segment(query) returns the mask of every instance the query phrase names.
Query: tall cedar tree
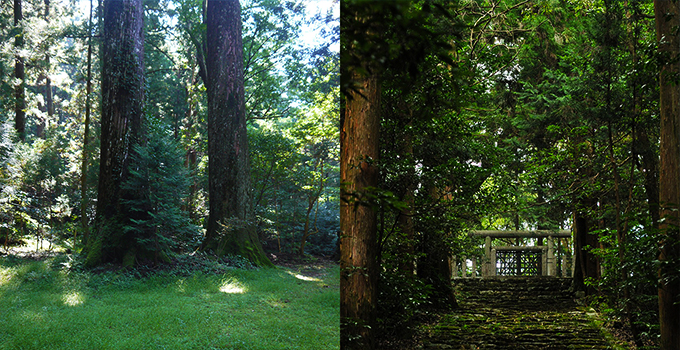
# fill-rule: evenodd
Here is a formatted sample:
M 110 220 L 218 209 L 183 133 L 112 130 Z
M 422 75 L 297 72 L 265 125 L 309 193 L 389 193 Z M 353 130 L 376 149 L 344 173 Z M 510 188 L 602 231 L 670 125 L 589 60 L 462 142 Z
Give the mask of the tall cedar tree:
M 22 0 L 14 0 L 14 6 L 13 10 L 14 14 L 14 26 L 19 28 L 19 32 L 15 35 L 15 40 L 14 44 L 17 51 L 15 58 L 15 68 L 14 75 L 18 82 L 15 86 L 15 128 L 18 136 L 23 142 L 25 139 L 25 130 L 26 118 L 25 111 L 26 107 L 25 96 L 25 70 L 24 59 L 19 53 L 23 46 L 24 39 L 23 36 L 23 30 L 21 26 L 21 22 L 23 18 L 22 9 Z
M 659 260 L 661 264 L 659 272 L 661 281 L 658 290 L 659 297 L 660 343 L 661 350 L 680 350 L 680 281 L 677 277 L 678 271 L 677 263 L 680 258 L 680 236 L 678 228 L 680 224 L 678 206 L 680 198 L 680 86 L 677 82 L 677 75 L 680 70 L 677 60 L 680 49 L 680 39 L 678 35 L 680 24 L 680 9 L 677 1 L 656 0 L 654 4 L 659 49 L 664 60 L 660 74 L 660 180 L 660 198 L 662 222 L 660 226 L 661 232 L 660 253 Z
M 373 349 L 375 344 L 377 289 L 379 272 L 377 234 L 377 211 L 370 201 L 368 192 L 378 187 L 379 170 L 376 165 L 380 152 L 380 90 L 379 67 L 373 63 L 366 47 L 380 49 L 380 43 L 369 23 L 379 23 L 371 12 L 373 4 L 369 3 L 359 4 L 348 2 L 342 11 L 348 14 L 341 30 L 350 34 L 346 44 L 347 65 L 343 68 L 345 103 L 340 122 L 340 161 L 341 199 L 340 211 L 341 293 L 341 349 Z M 367 43 L 365 48 L 354 41 L 357 36 Z
M 364 199 L 367 189 L 378 187 L 379 171 L 374 163 L 379 158 L 379 135 L 380 119 L 379 110 L 380 88 L 377 75 L 373 73 L 366 77 L 354 74 L 353 79 L 359 86 L 357 91 L 352 90 L 348 94 L 343 118 L 341 118 L 341 208 L 340 215 L 341 235 L 340 240 L 341 262 L 341 348 L 346 349 L 373 349 L 376 309 L 378 272 L 377 242 L 377 211 Z
M 250 171 L 245 112 L 245 92 L 244 83 L 241 11 L 239 0 L 224 0 L 222 1 L 208 1 L 206 12 L 206 86 L 208 102 L 209 201 L 209 217 L 206 236 L 203 245 L 203 249 L 211 250 L 220 255 L 230 254 L 243 256 L 258 266 L 272 266 L 265 254 L 253 224 L 253 213 L 250 190 Z
M 103 30 L 101 87 L 102 98 L 100 169 L 98 189 L 97 218 L 99 222 L 97 237 L 93 237 L 88 244 L 88 265 L 94 265 L 104 261 L 116 261 L 128 264 L 134 261 L 135 237 L 123 237 L 116 227 L 129 218 L 134 219 L 123 203 L 135 195 L 121 190 L 121 184 L 130 176 L 128 167 L 133 146 L 140 140 L 144 90 L 143 63 L 143 9 L 141 0 L 104 0 L 104 25 Z

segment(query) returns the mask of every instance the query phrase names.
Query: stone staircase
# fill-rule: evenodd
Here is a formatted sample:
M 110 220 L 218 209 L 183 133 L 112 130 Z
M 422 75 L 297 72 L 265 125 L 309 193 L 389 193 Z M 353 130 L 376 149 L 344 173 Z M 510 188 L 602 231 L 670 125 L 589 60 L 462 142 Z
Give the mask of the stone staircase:
M 432 336 L 424 343 L 424 349 L 547 349 L 612 349 L 601 330 L 594 322 L 594 314 L 590 314 L 583 308 L 579 308 L 570 289 L 572 279 L 549 277 L 499 277 L 479 279 L 458 279 L 454 281 L 458 295 L 460 309 L 443 316 L 439 323 L 432 329 Z

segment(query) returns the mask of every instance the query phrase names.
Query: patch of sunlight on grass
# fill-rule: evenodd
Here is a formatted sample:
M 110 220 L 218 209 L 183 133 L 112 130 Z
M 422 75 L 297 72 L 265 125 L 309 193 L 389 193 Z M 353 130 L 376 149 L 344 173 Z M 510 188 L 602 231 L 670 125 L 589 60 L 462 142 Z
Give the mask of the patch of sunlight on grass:
M 247 288 L 241 284 L 238 280 L 231 278 L 229 278 L 224 281 L 220 287 L 220 291 L 224 293 L 231 294 L 242 294 L 246 292 L 247 292 Z
M 283 300 L 276 297 L 270 296 L 269 297 L 263 298 L 263 301 L 270 306 L 274 308 L 281 308 L 286 307 L 289 302 L 290 304 L 290 301 L 285 299 Z
M 298 279 L 306 281 L 313 281 L 318 282 L 323 281 L 320 279 L 306 276 L 290 271 L 285 271 L 289 274 L 293 276 Z
M 183 293 L 185 293 L 186 292 L 185 279 L 181 278 L 177 280 L 176 284 L 178 292 Z
M 9 282 L 13 276 L 12 269 L 8 268 L 0 268 L 0 286 L 3 286 L 9 283 Z
M 65 305 L 72 306 L 76 306 L 81 304 L 84 302 L 84 298 L 82 294 L 76 291 L 72 291 L 65 294 L 64 295 L 62 299 Z
M 45 321 L 45 313 L 43 312 L 34 311 L 30 310 L 26 310 L 22 312 L 22 316 L 25 320 L 30 321 L 41 323 Z

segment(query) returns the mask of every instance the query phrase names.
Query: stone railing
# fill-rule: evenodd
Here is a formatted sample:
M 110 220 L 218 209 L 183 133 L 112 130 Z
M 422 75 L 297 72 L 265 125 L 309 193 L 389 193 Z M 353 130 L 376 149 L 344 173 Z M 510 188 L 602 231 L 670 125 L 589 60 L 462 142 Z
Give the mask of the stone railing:
M 512 276 L 558 276 L 558 266 L 555 239 L 566 238 L 571 238 L 571 231 L 566 230 L 552 231 L 545 230 L 529 231 L 472 231 L 471 235 L 484 237 L 485 242 L 484 249 L 484 257 L 451 257 L 452 277 L 474 278 L 479 277 L 490 277 L 499 275 Z M 548 245 L 524 246 L 492 246 L 493 238 L 545 238 Z M 562 253 L 560 264 L 561 270 L 559 274 L 563 277 L 567 276 L 568 257 Z M 471 261 L 471 266 L 468 265 L 467 261 Z

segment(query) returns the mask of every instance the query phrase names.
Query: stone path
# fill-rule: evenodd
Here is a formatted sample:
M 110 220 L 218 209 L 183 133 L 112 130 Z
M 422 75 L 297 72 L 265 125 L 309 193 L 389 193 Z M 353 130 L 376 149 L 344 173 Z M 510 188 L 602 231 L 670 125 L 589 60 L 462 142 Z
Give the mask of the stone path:
M 514 278 L 477 279 L 461 279 L 457 281 L 460 309 L 445 315 L 433 330 L 432 335 L 424 344 L 424 349 L 514 349 L 612 349 L 601 330 L 594 322 L 594 318 L 576 304 L 569 288 L 571 280 L 559 278 Z

